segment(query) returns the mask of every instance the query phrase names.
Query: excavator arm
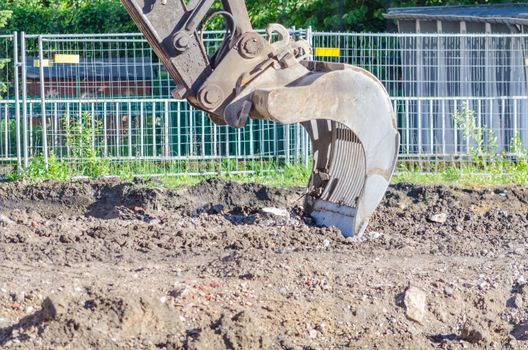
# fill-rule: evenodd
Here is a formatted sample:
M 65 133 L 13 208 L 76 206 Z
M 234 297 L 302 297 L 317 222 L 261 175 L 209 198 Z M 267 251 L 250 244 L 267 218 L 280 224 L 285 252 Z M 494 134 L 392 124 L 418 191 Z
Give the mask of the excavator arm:
M 313 217 L 316 223 L 327 226 L 337 226 L 345 236 L 360 234 L 365 230 L 368 220 L 385 193 L 395 166 L 399 141 L 394 112 L 385 88 L 373 75 L 360 68 L 344 64 L 307 61 L 312 49 L 307 41 L 291 39 L 287 29 L 278 24 L 269 24 L 265 36 L 253 31 L 244 0 L 222 0 L 222 10 L 212 10 L 215 0 L 121 0 L 176 84 L 172 95 L 179 99 L 185 98 L 195 107 L 207 112 L 213 122 L 237 128 L 244 127 L 248 118 L 270 120 L 286 124 L 301 123 L 310 135 L 314 157 L 312 173 L 305 198 L 305 212 Z M 213 56 L 208 56 L 202 41 L 202 28 L 213 16 L 223 16 L 227 30 L 222 43 Z

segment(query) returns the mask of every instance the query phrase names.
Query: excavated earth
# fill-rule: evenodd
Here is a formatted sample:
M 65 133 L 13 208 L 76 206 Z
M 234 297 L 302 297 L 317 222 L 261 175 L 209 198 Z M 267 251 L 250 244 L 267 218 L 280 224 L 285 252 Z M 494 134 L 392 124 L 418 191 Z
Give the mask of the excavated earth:
M 190 187 L 171 191 L 154 182 L 106 180 L 32 184 L 0 183 L 0 346 L 9 349 L 366 349 L 528 349 L 528 189 L 520 187 L 469 189 L 392 185 L 363 237 L 344 238 L 336 228 L 318 228 L 302 216 L 302 189 L 290 190 L 212 180 Z

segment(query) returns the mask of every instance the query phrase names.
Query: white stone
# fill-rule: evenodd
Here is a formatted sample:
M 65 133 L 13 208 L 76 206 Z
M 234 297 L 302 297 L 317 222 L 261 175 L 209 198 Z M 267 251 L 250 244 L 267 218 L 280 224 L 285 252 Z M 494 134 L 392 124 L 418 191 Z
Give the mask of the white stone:
M 6 216 L 2 214 L 0 214 L 0 224 L 6 225 L 6 226 L 13 223 L 13 220 L 12 220 Z
M 378 239 L 384 235 L 380 232 L 372 231 L 364 235 L 365 238 L 370 240 L 374 240 Z
M 432 222 L 443 224 L 444 223 L 447 221 L 447 214 L 445 213 L 440 213 L 438 214 L 434 214 L 430 216 L 429 215 L 429 220 Z
M 408 319 L 421 323 L 423 322 L 425 315 L 426 297 L 426 293 L 418 287 L 413 286 L 409 286 L 405 292 L 404 301 L 405 308 L 406 310 L 405 314 Z
M 261 213 L 268 215 L 274 216 L 285 217 L 289 217 L 290 214 L 289 214 L 288 210 L 287 210 L 283 208 L 270 207 L 266 207 L 261 209 Z
M 526 284 L 526 280 L 524 276 L 522 274 L 517 280 L 516 282 L 520 285 L 522 285 Z

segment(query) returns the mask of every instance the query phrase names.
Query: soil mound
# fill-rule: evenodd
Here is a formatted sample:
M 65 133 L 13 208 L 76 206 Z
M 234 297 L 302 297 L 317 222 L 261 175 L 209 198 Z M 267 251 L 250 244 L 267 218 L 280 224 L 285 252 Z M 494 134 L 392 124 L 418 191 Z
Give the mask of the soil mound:
M 139 180 L 128 182 L 111 179 L 99 181 L 51 182 L 36 184 L 0 183 L 0 347 L 26 349 L 60 348 L 149 349 L 305 349 L 350 348 L 389 349 L 403 348 L 476 349 L 528 349 L 528 189 L 519 187 L 463 190 L 444 186 L 428 187 L 404 185 L 391 186 L 363 237 L 344 238 L 337 229 L 317 227 L 301 215 L 303 189 L 285 190 L 213 179 L 179 190 L 166 190 L 154 182 Z

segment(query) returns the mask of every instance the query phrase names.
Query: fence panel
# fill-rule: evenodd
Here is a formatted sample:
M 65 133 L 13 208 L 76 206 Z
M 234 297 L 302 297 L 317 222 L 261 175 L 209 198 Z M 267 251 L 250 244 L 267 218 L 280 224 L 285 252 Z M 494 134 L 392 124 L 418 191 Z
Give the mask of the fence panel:
M 110 166 L 109 173 L 153 174 L 200 174 L 226 172 L 245 172 L 275 170 L 278 164 L 293 159 L 306 159 L 306 152 L 299 152 L 295 147 L 308 147 L 308 143 L 298 126 L 285 126 L 265 121 L 250 121 L 246 128 L 237 130 L 213 124 L 205 113 L 194 108 L 185 101 L 172 101 L 170 94 L 174 84 L 142 35 L 138 34 L 115 34 L 111 35 L 26 35 L 25 64 L 28 114 L 31 121 L 28 125 L 28 157 L 44 154 L 47 148 L 54 158 L 67 161 L 73 174 L 83 175 L 87 170 L 82 165 L 88 161 L 72 144 L 85 136 L 86 124 L 94 130 L 93 149 L 98 159 L 104 159 Z M 208 52 L 212 54 L 222 41 L 223 32 L 205 32 L 204 39 Z M 305 31 L 296 31 L 295 36 L 306 36 Z M 46 139 L 48 147 L 43 146 Z
M 0 99 L 5 100 L 15 100 L 14 74 L 14 44 L 15 40 L 13 35 L 0 35 Z
M 190 174 L 271 170 L 280 162 L 307 162 L 311 144 L 300 125 L 284 126 L 269 122 L 250 121 L 244 129 L 236 130 L 211 123 L 205 114 L 183 101 L 172 100 L 169 93 L 175 86 L 141 34 L 82 35 L 21 35 L 21 103 L 17 104 L 15 36 L 0 36 L 0 176 L 11 172 L 22 157 L 25 167 L 33 157 L 46 154 L 69 163 L 72 174 L 84 174 L 90 166 L 89 152 L 107 165 L 105 172 L 111 174 Z M 528 35 L 455 34 L 322 33 L 309 30 L 292 30 L 293 37 L 309 39 L 314 48 L 314 59 L 352 64 L 365 68 L 380 78 L 392 98 L 401 135 L 400 160 L 424 171 L 435 171 L 447 165 L 462 166 L 469 164 L 476 149 L 503 154 L 514 159 L 528 146 L 528 107 L 527 80 Z M 203 34 L 207 50 L 211 55 L 221 42 L 223 32 L 207 32 Z M 17 134 L 17 105 L 21 115 L 20 130 Z
M 397 121 L 401 135 L 400 161 L 414 159 L 421 171 L 433 171 L 445 165 L 445 159 L 451 159 L 451 165 L 458 166 L 467 165 L 476 149 L 490 153 L 500 153 L 513 159 L 520 145 L 525 151 L 528 147 L 528 66 L 525 61 L 528 56 L 528 35 L 480 34 L 420 34 L 358 33 L 331 33 L 313 32 L 312 36 L 316 59 L 357 65 L 370 71 L 382 81 L 392 98 L 397 114 Z M 485 144 L 476 145 L 480 140 Z
M 17 110 L 20 106 L 19 104 L 17 109 L 18 92 L 15 85 L 19 82 L 15 79 L 17 70 L 16 65 L 17 64 L 15 51 L 16 35 L 0 35 L 0 176 L 10 174 L 17 164 L 20 148 L 19 139 L 17 139 Z
M 43 111 L 41 101 L 29 100 L 29 106 L 32 122 L 30 155 L 43 154 L 43 136 L 47 136 L 49 153 L 58 159 L 66 161 L 72 175 L 91 176 L 101 172 L 107 175 L 188 175 L 249 172 L 275 170 L 278 165 L 286 160 L 286 154 L 291 154 L 295 151 L 285 143 L 286 134 L 296 130 L 296 126 L 287 126 L 265 121 L 250 120 L 244 129 L 236 129 L 211 123 L 205 113 L 194 109 L 187 102 L 170 99 L 89 99 L 85 100 L 47 99 L 45 105 L 46 130 L 44 134 L 42 119 Z

